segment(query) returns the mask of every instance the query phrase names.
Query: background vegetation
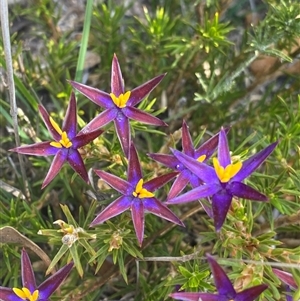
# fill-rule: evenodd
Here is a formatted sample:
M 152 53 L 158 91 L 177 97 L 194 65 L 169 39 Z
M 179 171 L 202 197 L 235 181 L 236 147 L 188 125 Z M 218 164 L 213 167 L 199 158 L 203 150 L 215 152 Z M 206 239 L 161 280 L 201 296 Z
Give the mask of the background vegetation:
M 110 71 L 113 54 L 117 54 L 122 70 L 127 91 L 162 73 L 168 74 L 141 107 L 152 111 L 169 124 L 168 128 L 162 130 L 136 123 L 131 123 L 145 176 L 149 178 L 167 171 L 145 155 L 149 152 L 169 152 L 168 147 L 180 148 L 182 118 L 186 120 L 195 141 L 204 141 L 223 126 L 231 126 L 228 138 L 233 155 L 246 157 L 276 140 L 280 141 L 278 147 L 259 171 L 247 181 L 252 186 L 269 196 L 270 202 L 262 204 L 243 200 L 234 202 L 223 228 L 219 234 L 215 233 L 212 222 L 197 202 L 171 208 L 187 224 L 184 230 L 151 215 L 147 215 L 145 228 L 147 237 L 142 247 L 138 247 L 129 213 L 125 213 L 94 229 L 87 228 L 95 214 L 116 198 L 115 192 L 109 189 L 90 171 L 91 185 L 86 185 L 67 165 L 48 187 L 41 191 L 41 184 L 51 161 L 47 158 L 24 156 L 26 178 L 21 176 L 18 156 L 7 149 L 15 147 L 6 76 L 3 43 L 0 43 L 1 78 L 0 87 L 1 116 L 0 181 L 0 286 L 18 286 L 20 275 L 20 249 L 24 246 L 34 251 L 30 255 L 39 279 L 44 278 L 45 263 L 60 258 L 59 266 L 75 255 L 77 265 L 56 300 L 172 300 L 167 296 L 179 285 L 190 291 L 214 290 L 203 255 L 207 252 L 218 255 L 237 289 L 263 282 L 269 284 L 269 289 L 262 295 L 261 300 L 284 300 L 286 289 L 273 274 L 270 264 L 279 264 L 285 271 L 292 272 L 299 285 L 300 231 L 300 60 L 300 12 L 297 0 L 225 0 L 195 1 L 183 0 L 123 1 L 94 1 L 91 18 L 85 15 L 85 1 L 31 0 L 10 5 L 9 12 L 13 64 L 15 79 L 20 139 L 22 144 L 29 144 L 50 139 L 38 113 L 37 106 L 41 102 L 58 122 L 63 119 L 71 90 L 68 79 L 74 79 L 105 91 L 110 91 Z M 104 135 L 82 150 L 87 167 L 113 171 L 114 175 L 123 175 L 127 167 L 112 127 L 108 126 Z M 61 233 L 53 222 L 59 219 L 87 230 L 87 236 L 81 238 L 70 248 L 62 251 Z M 81 127 L 100 112 L 89 100 L 77 95 Z M 77 67 L 83 37 L 88 33 L 83 26 L 89 19 L 91 23 L 83 69 Z M 118 233 L 123 238 L 119 249 L 108 250 L 114 233 Z M 163 202 L 168 191 L 166 186 L 159 196 Z M 299 290 L 293 292 L 294 300 L 300 300 Z M 7 225 L 16 230 L 7 235 Z M 34 243 L 41 247 L 38 252 Z

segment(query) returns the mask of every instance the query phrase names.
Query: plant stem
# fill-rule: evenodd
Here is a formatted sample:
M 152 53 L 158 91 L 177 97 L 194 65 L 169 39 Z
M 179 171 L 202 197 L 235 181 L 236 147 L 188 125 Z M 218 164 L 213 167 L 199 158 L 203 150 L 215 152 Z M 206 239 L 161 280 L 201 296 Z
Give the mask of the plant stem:
M 20 146 L 20 141 L 18 125 L 18 117 L 16 100 L 15 93 L 14 76 L 13 72 L 11 51 L 10 38 L 9 26 L 8 9 L 8 5 L 7 0 L 0 0 L 0 15 L 3 41 L 5 57 L 6 65 L 8 86 L 9 90 L 10 108 L 10 113 L 12 117 L 12 120 L 15 138 L 16 147 Z M 30 201 L 30 196 L 28 187 L 28 183 L 25 171 L 24 163 L 22 155 L 18 154 L 18 156 L 23 183 L 23 192 L 26 197 L 27 201 Z
M 79 53 L 75 77 L 75 81 L 79 82 L 82 81 L 85 57 L 86 57 L 87 48 L 91 22 L 93 5 L 93 0 L 87 0 L 87 4 L 86 6 L 84 24 L 82 36 L 82 40 Z

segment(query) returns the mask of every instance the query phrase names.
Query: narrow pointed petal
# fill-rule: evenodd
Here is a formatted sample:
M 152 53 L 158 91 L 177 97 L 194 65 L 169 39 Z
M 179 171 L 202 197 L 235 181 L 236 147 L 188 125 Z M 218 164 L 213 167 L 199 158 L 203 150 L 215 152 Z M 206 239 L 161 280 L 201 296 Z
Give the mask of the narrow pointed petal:
M 83 180 L 87 183 L 89 182 L 88 175 L 83 161 L 77 149 L 70 149 L 69 152 L 67 159 L 67 160 L 74 171 L 79 175 L 80 175 Z
M 129 153 L 129 149 L 131 142 L 131 134 L 130 130 L 129 121 L 127 117 L 125 116 L 120 112 L 119 112 L 117 117 L 114 120 L 115 127 L 117 135 L 121 145 L 123 151 L 126 157 L 128 157 Z
M 232 199 L 232 195 L 228 194 L 225 190 L 220 192 L 213 195 L 212 198 L 212 208 L 213 212 L 214 224 L 217 232 L 220 230 L 226 218 L 226 216 L 230 207 Z
M 170 172 L 170 173 L 159 176 L 144 183 L 144 188 L 148 189 L 147 190 L 152 192 L 158 189 L 163 186 L 168 182 L 174 178 L 178 175 L 178 172 Z
M 126 194 L 130 193 L 130 190 L 132 190 L 133 192 L 134 188 L 128 182 L 112 174 L 108 173 L 104 171 L 98 170 L 94 170 L 95 173 L 101 178 L 109 185 L 118 191 L 122 194 L 126 195 Z
M 193 189 L 181 195 L 171 199 L 169 197 L 168 200 L 164 203 L 167 204 L 174 204 L 185 203 L 197 200 L 201 198 L 203 198 L 211 196 L 218 192 L 220 188 L 219 186 L 213 184 L 211 185 L 203 185 Z
M 107 93 L 101 90 L 73 81 L 70 80 L 69 82 L 75 89 L 88 98 L 96 104 L 106 109 L 112 108 L 115 107 L 110 95 Z
M 3 301 L 20 301 L 20 298 L 15 294 L 11 288 L 1 287 L 0 288 L 0 300 Z
M 50 145 L 50 141 L 45 141 L 47 142 L 41 142 L 30 145 L 26 145 L 22 146 L 12 149 L 8 150 L 11 151 L 16 152 L 22 154 L 38 156 L 46 156 L 55 155 L 59 150 L 59 148 L 54 147 Z
M 272 152 L 275 148 L 277 146 L 278 142 L 276 142 L 271 144 L 267 147 L 258 153 L 252 156 L 243 162 L 242 168 L 241 169 L 232 179 L 233 181 L 237 181 L 239 182 L 243 180 L 256 170 L 266 159 Z
M 135 147 L 133 143 L 131 143 L 130 148 L 129 157 L 128 172 L 127 170 L 128 176 L 128 182 L 133 184 L 136 185 L 138 181 L 142 178 L 142 171 L 139 160 L 137 152 Z
M 208 293 L 204 293 L 188 292 L 178 292 L 168 295 L 172 298 L 177 300 L 186 301 L 226 301 L 229 299 L 225 298 L 222 298 L 221 296 Z
M 212 156 L 216 149 L 218 145 L 219 137 L 219 133 L 217 133 L 217 134 L 213 136 L 208 140 L 199 146 L 195 151 L 195 153 L 194 158 L 198 158 L 199 156 L 204 154 L 206 155 L 206 159 L 205 160 L 209 159 Z M 226 134 L 228 133 L 229 129 L 230 128 L 225 128 L 227 129 L 224 129 Z
M 260 284 L 262 285 L 255 286 L 247 289 L 237 294 L 234 300 L 237 301 L 254 301 L 262 292 L 268 288 L 268 286 L 264 284 Z
M 114 95 L 118 97 L 120 94 L 124 94 L 124 81 L 122 75 L 122 74 L 118 60 L 116 55 L 115 53 L 112 61 L 111 78 L 111 91 Z
M 138 200 L 140 199 L 135 199 L 131 206 L 131 210 L 132 218 L 136 234 L 139 245 L 141 246 L 143 241 L 144 235 L 144 225 L 145 221 L 144 212 L 144 206 L 143 201 Z
M 149 153 L 148 156 L 154 160 L 172 169 L 176 170 L 177 168 L 181 163 L 174 155 L 165 154 L 153 153 Z
M 174 182 L 168 194 L 167 200 L 174 198 L 185 188 L 189 181 L 189 179 L 190 178 L 186 177 L 185 173 L 180 173 Z
M 130 208 L 132 200 L 131 198 L 125 196 L 121 196 L 114 201 L 101 212 L 97 215 L 95 219 L 91 222 L 90 227 L 94 227 L 96 225 L 100 224 L 109 219 L 122 213 L 128 209 Z
M 72 92 L 70 98 L 69 103 L 64 120 L 62 127 L 62 131 L 66 131 L 67 135 L 68 133 L 68 137 L 71 141 L 76 135 L 77 131 L 77 111 L 76 100 L 74 92 Z
M 61 169 L 67 158 L 68 151 L 67 153 L 66 149 L 60 149 L 55 156 L 50 166 L 49 170 L 43 183 L 41 188 L 43 189 L 44 188 L 50 183 L 59 172 Z
M 112 108 L 113 109 L 109 109 L 102 112 L 93 119 L 82 129 L 80 131 L 78 134 L 78 135 L 90 133 L 91 132 L 97 130 L 116 118 L 118 113 L 118 109 Z
M 204 163 L 199 162 L 195 159 L 184 154 L 176 150 L 171 149 L 171 150 L 176 158 L 184 165 L 193 173 L 199 177 L 203 182 L 208 183 L 214 183 L 218 184 L 219 180 L 213 168 L 209 166 Z
M 144 202 L 144 209 L 159 217 L 163 218 L 169 221 L 179 225 L 182 226 L 184 226 L 183 222 L 168 208 L 158 200 L 155 198 L 145 198 L 143 204 Z
M 227 165 L 231 164 L 231 160 L 228 143 L 226 133 L 224 129 L 222 128 L 219 134 L 218 153 L 218 159 L 221 166 L 225 168 Z
M 236 295 L 236 293 L 232 285 L 232 284 L 224 271 L 211 255 L 207 254 L 206 256 L 209 264 L 211 268 L 214 279 L 215 284 L 219 294 L 227 297 L 227 300 L 234 299 Z
M 166 74 L 162 74 L 150 80 L 136 88 L 131 91 L 131 95 L 130 98 L 127 103 L 128 106 L 134 106 L 140 102 L 142 100 L 159 84 Z
M 134 107 L 127 107 L 122 110 L 122 111 L 124 114 L 126 116 L 131 119 L 144 123 L 157 126 L 167 126 L 167 124 L 158 118 L 150 114 L 140 110 Z
M 70 263 L 66 265 L 59 270 L 53 275 L 47 279 L 38 287 L 39 293 L 39 300 L 45 299 L 45 300 L 49 298 L 53 293 L 62 283 L 72 270 L 74 264 L 75 263 L 71 262 Z
M 84 146 L 92 141 L 98 137 L 103 133 L 103 130 L 99 129 L 85 134 L 82 134 L 78 135 L 72 140 L 73 148 L 77 149 L 83 146 Z
M 27 253 L 23 247 L 21 255 L 21 265 L 22 281 L 23 287 L 25 287 L 29 289 L 32 292 L 36 290 L 36 285 L 34 273 L 33 271 L 31 262 Z
M 55 130 L 50 121 L 48 112 L 47 111 L 42 105 L 38 105 L 38 108 L 42 118 L 48 130 L 52 136 L 55 141 L 59 141 L 61 139 L 61 135 Z
M 273 272 L 281 281 L 290 286 L 296 289 L 298 288 L 298 287 L 295 280 L 294 279 L 292 274 L 278 269 L 272 268 Z
M 243 183 L 239 182 L 230 182 L 227 186 L 227 190 L 229 190 L 232 194 L 233 195 L 237 197 L 251 200 L 260 201 L 268 201 L 268 197 L 251 187 Z
M 187 155 L 194 157 L 194 147 L 192 139 L 188 129 L 188 126 L 184 120 L 183 119 L 182 128 L 182 144 L 183 152 Z

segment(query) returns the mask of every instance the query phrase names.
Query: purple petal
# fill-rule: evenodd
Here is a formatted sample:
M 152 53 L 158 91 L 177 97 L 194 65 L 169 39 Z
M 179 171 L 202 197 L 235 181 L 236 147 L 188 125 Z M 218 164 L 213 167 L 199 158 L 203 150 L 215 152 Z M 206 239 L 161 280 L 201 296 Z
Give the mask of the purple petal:
M 64 120 L 62 127 L 62 131 L 66 131 L 67 134 L 69 139 L 71 140 L 76 136 L 77 130 L 77 115 L 76 100 L 74 92 L 72 92 L 70 98 L 69 103 Z
M 103 130 L 99 129 L 85 134 L 82 134 L 78 135 L 72 139 L 72 147 L 77 149 L 89 143 L 98 137 L 103 133 Z
M 0 300 L 3 301 L 21 301 L 21 299 L 15 294 L 11 288 L 1 287 L 0 288 Z
M 189 181 L 189 179 L 190 178 L 186 177 L 185 173 L 180 173 L 174 182 L 168 194 L 168 197 L 166 198 L 170 199 L 174 198 L 185 188 Z
M 64 149 L 59 149 L 59 150 L 55 156 L 50 166 L 49 170 L 43 183 L 41 188 L 43 189 L 44 188 L 50 183 L 59 172 L 61 169 L 67 158 L 68 153 L 67 149 L 63 148 Z
M 232 198 L 233 196 L 230 194 L 225 190 L 224 190 L 217 193 L 212 196 L 212 206 L 214 222 L 216 230 L 216 232 L 220 230 L 224 222 L 229 209 L 231 204 Z
M 257 169 L 266 159 L 272 152 L 275 148 L 277 146 L 278 142 L 276 142 L 271 144 L 267 147 L 258 153 L 252 156 L 243 162 L 243 164 L 241 170 L 231 179 L 234 181 L 238 181 L 238 182 L 242 181 Z
M 153 153 L 149 153 L 148 156 L 154 160 L 172 169 L 173 169 L 177 170 L 179 165 L 181 165 L 181 162 L 173 155 L 165 154 Z
M 219 186 L 212 184 L 214 185 L 203 185 L 193 189 L 181 195 L 171 199 L 169 197 L 168 200 L 164 203 L 167 204 L 174 204 L 185 203 L 189 202 L 214 195 L 214 194 L 220 190 Z
M 231 182 L 227 184 L 227 190 L 231 192 L 234 196 L 241 198 L 258 201 L 268 201 L 268 200 L 267 196 L 259 192 L 253 188 L 243 183 L 239 182 Z
M 130 148 L 129 157 L 128 172 L 127 170 L 128 176 L 128 180 L 130 184 L 136 185 L 141 178 L 143 177 L 142 175 L 142 171 L 137 153 L 136 149 L 133 143 L 131 143 Z
M 59 148 L 54 147 L 50 145 L 50 141 L 45 141 L 47 142 L 41 142 L 30 145 L 26 145 L 22 146 L 12 149 L 8 150 L 11 151 L 16 152 L 22 154 L 38 156 L 48 156 L 55 155 L 59 150 Z
M 112 174 L 108 173 L 104 171 L 98 170 L 94 170 L 95 173 L 101 178 L 109 185 L 118 191 L 122 194 L 126 195 L 131 192 L 129 191 L 132 190 L 133 192 L 133 189 L 131 185 L 126 181 Z
M 229 299 L 226 300 L 234 299 L 236 295 L 236 293 L 229 279 L 224 271 L 211 255 L 207 254 L 206 256 L 209 264 L 211 268 L 214 279 L 215 284 L 219 294 L 225 296 Z
M 82 129 L 80 131 L 78 134 L 78 135 L 90 133 L 91 132 L 99 129 L 99 128 L 104 126 L 117 117 L 118 113 L 119 110 L 114 108 L 110 109 L 108 109 L 104 111 L 98 115 L 93 119 Z
M 184 165 L 193 173 L 199 177 L 203 182 L 208 183 L 215 183 L 216 185 L 220 182 L 216 174 L 214 169 L 212 167 L 200 162 L 195 159 L 184 154 L 176 150 L 171 149 L 171 150 L 177 159 Z
M 237 294 L 234 300 L 237 301 L 254 301 L 262 292 L 268 288 L 268 286 L 264 284 L 260 284 L 262 285 L 255 286 L 247 289 Z
M 132 201 L 131 210 L 132 218 L 136 234 L 140 246 L 141 246 L 143 241 L 144 233 L 144 224 L 145 220 L 144 213 L 144 209 L 143 200 L 142 202 L 139 198 L 135 198 L 133 202 Z
M 188 127 L 185 121 L 183 119 L 182 128 L 182 144 L 183 152 L 187 155 L 194 157 L 194 147 L 192 139 L 188 129 Z
M 129 149 L 131 142 L 131 134 L 130 130 L 129 121 L 127 117 L 121 112 L 118 112 L 118 114 L 114 121 L 116 132 L 121 145 L 123 151 L 126 157 L 128 157 L 129 153 Z
M 72 269 L 74 264 L 75 263 L 71 262 L 70 263 L 66 265 L 59 270 L 53 275 L 47 279 L 38 287 L 39 293 L 39 300 L 42 299 L 48 299 L 53 293 L 62 283 L 67 276 L 68 276 Z
M 133 199 L 125 196 L 121 196 L 115 200 L 100 213 L 97 215 L 95 219 L 91 222 L 90 227 L 94 227 L 96 225 L 100 224 L 109 219 L 120 214 L 130 208 L 132 200 Z
M 52 136 L 55 141 L 59 141 L 61 139 L 61 135 L 55 130 L 50 121 L 48 112 L 46 110 L 42 105 L 38 105 L 39 111 L 44 122 L 48 130 Z
M 115 53 L 112 61 L 111 78 L 111 91 L 114 95 L 118 97 L 120 94 L 124 94 L 124 82 L 121 71 L 120 66 L 116 55 Z
M 177 300 L 188 301 L 201 301 L 199 300 L 206 301 L 228 301 L 228 299 L 226 298 L 224 298 L 218 295 L 207 293 L 186 292 L 185 292 L 178 292 L 168 295 L 172 298 Z
M 136 88 L 131 91 L 131 94 L 129 99 L 127 103 L 128 106 L 134 106 L 140 102 L 142 100 L 159 84 L 166 74 L 162 74 L 150 80 Z
M 23 247 L 21 257 L 21 265 L 22 281 L 23 287 L 29 288 L 30 292 L 34 292 L 36 289 L 36 285 L 34 273 L 33 271 L 31 262 L 27 253 L 25 249 Z
M 77 90 L 92 101 L 99 106 L 106 108 L 104 109 L 114 108 L 115 106 L 109 94 L 101 90 L 94 88 L 88 86 L 74 81 L 72 81 L 70 79 L 69 83 Z
M 148 181 L 143 185 L 147 190 L 152 192 L 158 189 L 163 186 L 172 179 L 177 176 L 178 172 L 170 172 L 170 173 L 162 175 Z
M 290 286 L 296 289 L 298 288 L 298 287 L 295 280 L 294 279 L 292 274 L 278 269 L 272 268 L 273 272 L 281 281 Z
M 218 153 L 218 159 L 221 166 L 225 168 L 227 165 L 231 164 L 231 158 L 229 150 L 227 138 L 225 130 L 222 127 L 221 130 L 219 134 Z
M 206 156 L 205 160 L 207 160 L 212 156 L 216 149 L 218 145 L 219 137 L 219 133 L 217 133 L 217 134 L 213 136 L 208 140 L 199 146 L 200 147 L 195 150 L 194 158 L 198 158 L 200 156 L 205 154 Z M 226 127 L 225 132 L 226 134 L 229 130 L 229 128 L 227 128 Z
M 144 207 L 145 210 L 152 213 L 157 216 L 165 219 L 176 224 L 181 225 L 179 226 L 184 226 L 183 222 L 168 208 L 154 197 L 150 198 L 147 198 L 143 199 Z
M 167 126 L 167 124 L 158 118 L 150 114 L 131 106 L 132 107 L 128 106 L 123 109 L 122 110 L 123 114 L 129 118 L 140 122 L 157 126 Z
M 81 176 L 84 181 L 88 183 L 89 181 L 87 172 L 83 161 L 80 154 L 79 154 L 78 150 L 72 149 L 70 147 L 68 155 L 67 160 L 72 168 L 77 174 Z

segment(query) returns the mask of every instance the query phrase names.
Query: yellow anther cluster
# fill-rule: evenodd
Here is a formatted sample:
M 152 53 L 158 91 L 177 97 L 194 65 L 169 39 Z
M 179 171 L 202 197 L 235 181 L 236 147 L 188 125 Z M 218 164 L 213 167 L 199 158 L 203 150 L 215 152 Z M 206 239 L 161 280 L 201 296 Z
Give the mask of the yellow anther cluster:
M 110 93 L 110 95 L 112 99 L 116 106 L 120 107 L 118 108 L 123 108 L 127 105 L 126 104 L 130 97 L 131 93 L 132 92 L 128 91 L 124 94 L 120 94 L 118 97 L 116 96 L 112 93 Z
M 23 300 L 32 301 L 37 301 L 39 296 L 39 292 L 40 291 L 36 290 L 31 294 L 31 292 L 25 287 L 21 288 L 23 289 L 13 288 L 14 293 L 20 298 Z
M 154 195 L 153 193 L 148 191 L 147 189 L 143 188 L 143 179 L 140 179 L 136 186 L 134 193 L 133 191 L 133 196 L 140 198 L 145 198 L 154 197 Z
M 202 155 L 198 157 L 197 160 L 198 162 L 202 162 L 206 159 L 206 155 Z
M 222 183 L 226 183 L 227 182 L 237 174 L 240 170 L 242 166 L 242 162 L 239 161 L 239 162 L 232 164 L 227 165 L 225 168 L 221 166 L 217 158 L 213 158 L 213 164 L 217 175 L 219 179 Z
M 58 124 L 54 121 L 52 117 L 49 118 L 51 124 L 57 132 L 60 136 L 61 134 L 61 140 L 58 142 L 54 141 L 49 144 L 57 148 L 63 148 L 61 147 L 69 148 L 72 146 L 72 142 L 69 139 L 66 132 L 61 130 Z

